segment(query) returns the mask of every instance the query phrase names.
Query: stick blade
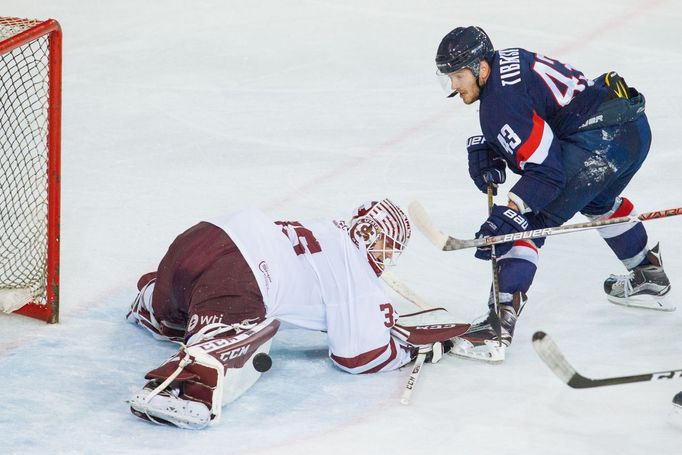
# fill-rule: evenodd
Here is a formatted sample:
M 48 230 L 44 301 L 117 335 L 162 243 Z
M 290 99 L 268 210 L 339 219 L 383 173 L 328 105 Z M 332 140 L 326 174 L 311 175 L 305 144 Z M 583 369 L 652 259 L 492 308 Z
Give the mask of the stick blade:
M 433 223 L 430 217 L 424 208 L 419 202 L 415 200 L 410 203 L 408 207 L 408 212 L 413 222 L 426 238 L 434 244 L 439 249 L 444 250 L 448 240 L 448 236 L 439 230 Z
M 560 380 L 572 387 L 577 388 L 576 379 L 580 377 L 574 368 L 570 365 L 561 352 L 556 344 L 549 335 L 542 331 L 536 331 L 532 338 L 533 347 L 538 355 Z

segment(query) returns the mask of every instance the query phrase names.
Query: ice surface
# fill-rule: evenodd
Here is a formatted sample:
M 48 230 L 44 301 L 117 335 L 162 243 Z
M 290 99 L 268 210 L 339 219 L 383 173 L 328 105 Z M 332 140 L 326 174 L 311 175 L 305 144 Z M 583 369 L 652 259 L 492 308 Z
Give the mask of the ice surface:
M 432 62 L 439 39 L 455 25 L 482 25 L 498 48 L 521 46 L 570 63 L 592 77 L 614 69 L 645 94 L 654 137 L 651 155 L 626 192 L 641 212 L 682 205 L 682 154 L 679 149 L 682 96 L 678 90 L 682 59 L 679 2 L 667 1 L 574 1 L 569 4 L 525 0 L 476 2 L 383 0 L 373 1 L 147 1 L 3 0 L 0 15 L 59 18 L 64 30 L 61 323 L 53 327 L 18 316 L 0 316 L 0 454 L 207 453 L 227 454 L 350 453 L 604 454 L 679 453 L 682 429 L 671 416 L 671 399 L 682 387 L 682 381 L 625 385 L 591 390 L 573 390 L 560 383 L 535 355 L 530 342 L 534 330 L 548 331 L 580 372 L 594 378 L 682 367 L 682 312 L 664 313 L 616 307 L 602 297 L 602 280 L 623 269 L 594 231 L 550 238 L 541 255 L 541 266 L 506 362 L 496 367 L 448 357 L 436 365 L 426 365 L 409 407 L 398 402 L 410 369 L 378 375 L 353 377 L 334 368 L 326 357 L 325 335 L 298 331 L 280 332 L 272 348 L 273 367 L 248 393 L 224 411 L 224 422 L 201 433 L 154 426 L 132 417 L 125 402 L 146 373 L 175 351 L 123 321 L 139 275 L 153 269 L 176 234 L 199 220 L 253 205 L 289 219 L 345 215 L 362 201 L 387 195 L 403 205 L 418 198 L 443 228 L 459 237 L 470 237 L 486 214 L 486 199 L 468 179 L 464 145 L 467 137 L 479 132 L 476 107 L 443 98 Z M 418 232 L 395 272 L 428 301 L 467 321 L 483 312 L 489 281 L 489 264 L 474 259 L 471 251 L 439 253 Z M 681 218 L 647 223 L 652 240 L 660 240 L 675 299 L 682 279 Z M 411 308 L 395 296 L 400 309 Z

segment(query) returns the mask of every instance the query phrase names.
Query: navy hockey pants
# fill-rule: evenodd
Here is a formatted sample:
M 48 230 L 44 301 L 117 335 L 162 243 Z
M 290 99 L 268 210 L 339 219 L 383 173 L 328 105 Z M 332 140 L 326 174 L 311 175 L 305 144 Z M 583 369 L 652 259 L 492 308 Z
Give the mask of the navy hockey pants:
M 612 127 L 581 132 L 561 140 L 562 158 L 566 180 L 566 186 L 557 198 L 553 201 L 538 215 L 529 214 L 528 218 L 533 229 L 562 225 L 578 212 L 588 215 L 602 215 L 612 210 L 616 200 L 640 168 L 648 153 L 651 141 L 651 133 L 646 116 L 643 115 L 634 121 Z M 528 247 L 521 242 L 498 261 L 500 291 L 506 293 L 527 292 L 532 283 L 537 267 L 537 249 Z M 646 248 L 647 236 L 643 226 L 639 224 L 628 232 L 607 241 L 612 250 L 624 263 L 641 253 L 642 248 Z M 541 248 L 545 239 L 536 239 L 533 244 Z
M 561 225 L 578 212 L 588 215 L 600 215 L 612 210 L 616 199 L 623 191 L 646 158 L 651 144 L 651 132 L 646 116 L 643 115 L 634 121 L 616 126 L 577 133 L 561 140 L 562 158 L 566 180 L 566 186 L 557 198 L 542 211 L 543 224 L 550 226 Z

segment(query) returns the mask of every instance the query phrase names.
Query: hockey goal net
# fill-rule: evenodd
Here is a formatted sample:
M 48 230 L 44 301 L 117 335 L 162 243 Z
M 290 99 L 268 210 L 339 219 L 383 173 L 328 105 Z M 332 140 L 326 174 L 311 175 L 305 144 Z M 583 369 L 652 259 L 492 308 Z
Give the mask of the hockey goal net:
M 0 311 L 19 313 L 54 323 L 58 321 L 59 263 L 59 216 L 61 73 L 61 28 L 56 20 L 47 21 L 0 17 Z

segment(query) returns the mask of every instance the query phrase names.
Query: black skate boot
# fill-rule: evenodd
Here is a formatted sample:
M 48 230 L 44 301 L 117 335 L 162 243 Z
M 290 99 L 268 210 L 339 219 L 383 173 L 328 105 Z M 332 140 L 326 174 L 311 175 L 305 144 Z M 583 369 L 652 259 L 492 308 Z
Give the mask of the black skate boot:
M 682 391 L 680 392 L 678 392 L 673 398 L 673 405 L 680 409 L 682 412 Z
M 494 316 L 492 306 L 482 321 L 474 323 L 466 333 L 453 339 L 454 345 L 450 352 L 455 355 L 463 357 L 495 363 L 505 360 L 506 348 L 511 344 L 516 322 L 527 300 L 526 295 L 520 291 L 513 294 L 500 293 L 500 318 L 501 340 L 497 336 L 491 324 L 491 320 Z
M 626 275 L 612 275 L 604 281 L 604 287 L 608 300 L 613 303 L 626 306 L 667 311 L 674 311 L 675 307 L 665 301 L 671 287 L 669 280 L 663 268 L 658 244 L 647 253 L 648 265 L 637 266 Z
M 672 423 L 676 426 L 682 426 L 682 390 L 674 396 L 672 401 L 673 407 L 673 412 L 671 413 L 672 419 Z

